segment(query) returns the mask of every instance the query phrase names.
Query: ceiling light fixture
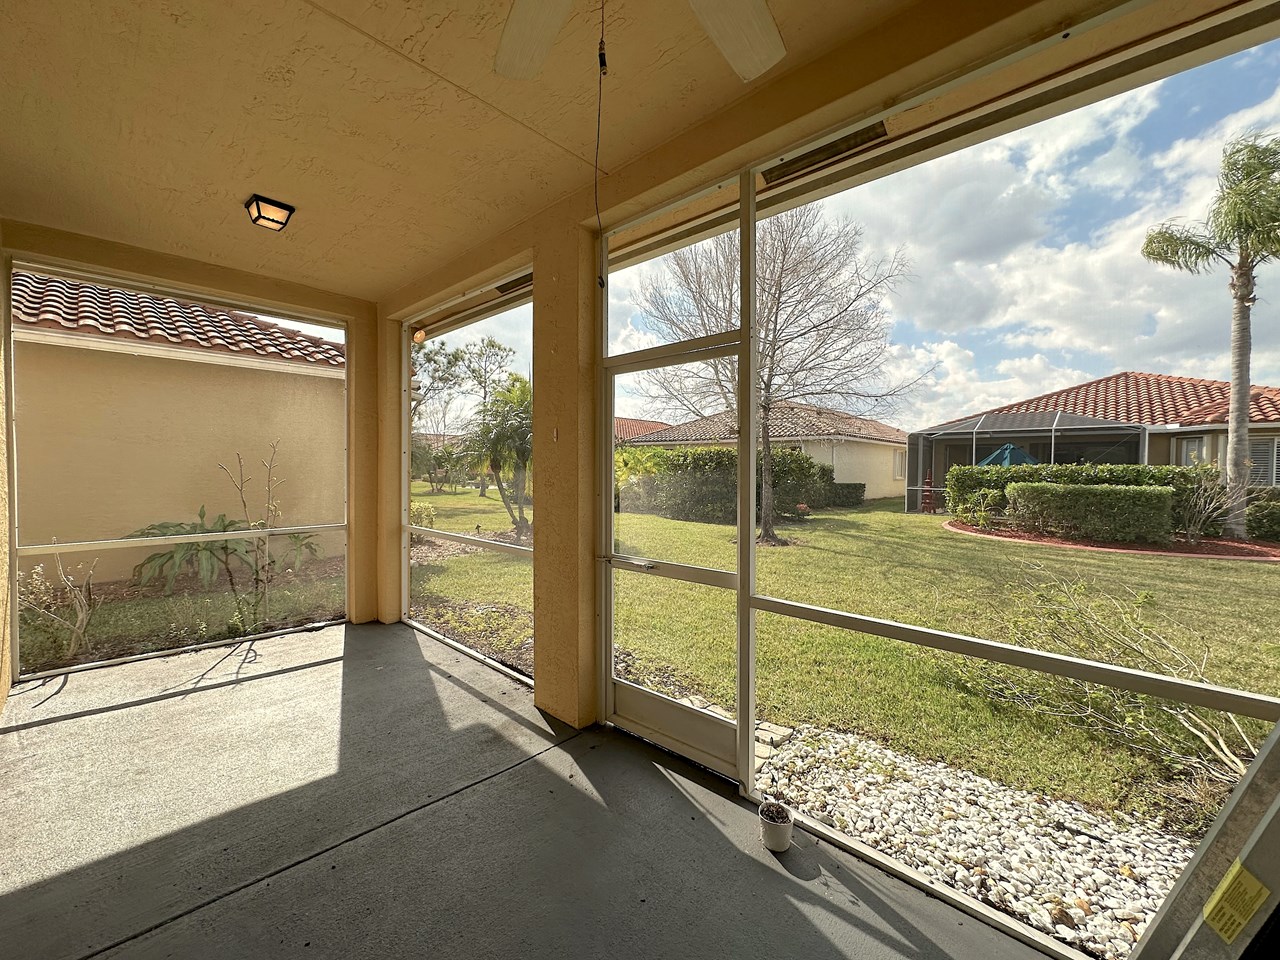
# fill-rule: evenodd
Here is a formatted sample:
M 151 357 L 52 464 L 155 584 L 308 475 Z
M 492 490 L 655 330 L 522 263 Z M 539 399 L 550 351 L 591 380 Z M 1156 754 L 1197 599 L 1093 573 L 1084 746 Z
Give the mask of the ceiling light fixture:
M 244 205 L 253 223 L 273 231 L 281 231 L 286 226 L 295 210 L 293 206 L 255 194 L 254 193 Z

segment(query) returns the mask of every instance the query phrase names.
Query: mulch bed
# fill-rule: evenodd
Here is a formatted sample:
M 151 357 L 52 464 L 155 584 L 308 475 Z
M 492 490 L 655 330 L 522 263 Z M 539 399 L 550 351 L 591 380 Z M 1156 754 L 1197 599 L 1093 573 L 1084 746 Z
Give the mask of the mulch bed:
M 1114 543 L 1086 540 L 1069 540 L 1042 534 L 1000 529 L 983 530 L 955 520 L 944 522 L 944 528 L 956 532 L 982 537 L 1049 546 L 1109 552 L 1148 554 L 1158 556 L 1197 557 L 1204 559 L 1237 559 L 1261 561 L 1280 561 L 1280 543 L 1235 540 L 1223 538 L 1206 538 L 1196 544 L 1177 539 L 1169 543 L 1161 544 L 1132 543 L 1119 546 Z

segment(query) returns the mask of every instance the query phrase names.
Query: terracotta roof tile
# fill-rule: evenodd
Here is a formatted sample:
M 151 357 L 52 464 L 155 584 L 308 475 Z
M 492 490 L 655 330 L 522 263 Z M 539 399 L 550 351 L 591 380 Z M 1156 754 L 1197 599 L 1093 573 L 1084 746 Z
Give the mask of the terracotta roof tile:
M 267 359 L 339 367 L 345 366 L 344 345 L 319 338 L 250 315 L 149 294 L 22 272 L 14 272 L 12 280 L 12 309 L 15 322 L 36 328 L 68 331 L 117 340 L 154 341 L 165 345 L 235 354 L 248 354 Z
M 614 417 L 614 432 L 616 441 L 627 441 L 670 427 L 668 423 L 654 420 Z
M 782 442 L 806 439 L 861 439 L 905 443 L 906 435 L 903 431 L 878 421 L 857 417 L 838 410 L 791 402 L 774 404 L 770 412 L 770 433 L 773 441 Z M 645 444 L 682 443 L 708 443 L 737 441 L 737 419 L 735 413 L 726 411 L 646 435 L 635 442 Z
M 1229 382 L 1127 371 L 950 421 L 922 431 L 927 433 L 968 419 L 995 414 L 1061 413 L 1133 424 L 1163 425 L 1206 425 L 1226 422 L 1229 403 Z M 1253 385 L 1251 389 L 1250 421 L 1256 423 L 1280 423 L 1280 388 Z

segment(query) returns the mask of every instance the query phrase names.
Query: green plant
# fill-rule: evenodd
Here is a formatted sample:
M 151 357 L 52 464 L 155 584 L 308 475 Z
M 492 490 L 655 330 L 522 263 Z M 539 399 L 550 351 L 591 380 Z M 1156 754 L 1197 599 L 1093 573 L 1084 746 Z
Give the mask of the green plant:
M 165 594 L 172 594 L 178 577 L 186 573 L 195 574 L 201 586 L 208 588 L 223 573 L 234 583 L 237 569 L 253 564 L 246 540 L 210 541 L 206 540 L 176 544 L 169 550 L 153 553 L 134 567 L 133 578 L 143 587 L 159 577 L 165 579 Z M 244 530 L 244 524 L 221 513 L 212 521 L 207 520 L 206 508 L 202 505 L 198 512 L 198 519 L 193 523 L 166 521 L 151 524 L 128 535 L 132 538 L 185 537 Z
M 283 558 L 287 561 L 285 567 L 297 572 L 302 566 L 304 559 L 317 559 L 321 554 L 321 549 L 316 540 L 316 536 L 312 534 L 293 533 L 286 536 L 288 546 Z M 277 557 L 282 556 L 277 552 Z
M 1260 494 L 1250 503 L 1245 512 L 1246 531 L 1249 537 L 1269 541 L 1280 542 L 1280 491 L 1272 489 Z
M 1169 487 L 1140 487 L 1047 483 L 1011 483 L 1004 491 L 1008 501 L 1007 519 L 1017 529 L 1081 539 L 1118 542 L 1142 541 L 1163 542 L 1171 538 L 1173 490 Z
M 988 489 L 977 491 L 971 499 L 970 508 L 970 522 L 980 529 L 986 530 L 991 528 L 999 513 L 997 505 L 1003 498 L 1002 492 Z
M 64 655 L 68 660 L 91 648 L 89 628 L 102 600 L 94 596 L 92 580 L 97 560 L 92 561 L 86 571 L 82 563 L 69 570 L 63 566 L 60 554 L 54 554 L 56 579 L 51 580 L 46 576 L 43 564 L 37 564 L 28 572 L 17 573 L 18 598 L 21 609 L 66 632 Z M 82 572 L 81 578 L 77 583 L 76 574 Z
M 1248 446 L 1251 381 L 1251 312 L 1256 299 L 1257 268 L 1280 257 L 1280 141 L 1280 137 L 1250 133 L 1225 143 L 1216 191 L 1204 220 L 1193 224 L 1172 219 L 1149 229 L 1141 249 L 1144 258 L 1196 275 L 1224 264 L 1230 272 L 1228 287 L 1232 299 L 1230 396 L 1227 419 L 1227 481 L 1232 493 L 1226 525 L 1233 536 L 1246 535 L 1246 489 L 1249 475 Z
M 161 521 L 134 532 L 130 537 L 193 536 L 205 534 L 260 530 L 263 536 L 222 540 L 204 540 L 175 544 L 170 550 L 153 553 L 134 568 L 134 578 L 143 586 L 160 576 L 165 578 L 165 594 L 172 594 L 179 576 L 190 571 L 206 589 L 221 577 L 225 577 L 236 609 L 227 622 L 232 636 L 261 630 L 269 618 L 269 587 L 275 575 L 269 547 L 269 531 L 279 523 L 281 512 L 277 491 L 285 481 L 277 475 L 279 440 L 270 443 L 271 457 L 260 461 L 266 472 L 263 505 L 257 516 L 249 505 L 249 486 L 253 478 L 245 476 L 243 457 L 237 452 L 237 470 L 234 475 L 225 464 L 218 465 L 236 490 L 243 512 L 243 519 L 232 519 L 221 513 L 210 523 L 203 504 L 194 523 Z M 318 557 L 320 550 L 312 535 L 292 533 L 286 537 L 289 544 L 286 556 L 296 570 L 304 556 Z
M 431 528 L 435 527 L 437 515 L 436 511 L 430 502 L 422 499 L 411 500 L 409 511 L 409 521 L 412 526 Z
M 473 418 L 464 441 L 464 448 L 471 463 L 489 471 L 518 538 L 523 540 L 531 536 L 531 522 L 524 511 L 528 503 L 528 475 L 533 453 L 532 420 L 532 386 L 526 378 L 511 373 L 505 385 L 492 394 Z M 509 476 L 510 482 L 504 481 L 504 475 Z
M 664 448 L 624 447 L 615 452 L 616 509 L 697 522 L 732 524 L 737 517 L 737 452 L 734 447 L 705 447 Z M 831 466 L 818 464 L 801 450 L 775 449 L 773 463 L 775 518 L 798 518 L 807 514 L 798 509 L 802 503 L 812 511 L 827 508 L 838 498 L 860 503 L 865 484 L 834 484 Z M 763 471 L 757 466 L 757 495 L 761 491 Z M 757 496 L 758 509 L 763 501 Z
M 1216 462 L 1196 462 L 1187 468 L 1182 489 L 1176 505 L 1175 526 L 1184 532 L 1188 541 L 1192 543 L 1199 543 L 1205 535 L 1220 534 L 1235 501 L 1246 496 L 1246 490 L 1235 491 L 1224 481 L 1221 469 Z
M 866 483 L 838 483 L 832 482 L 831 487 L 830 507 L 859 507 L 865 502 Z
M 1178 466 L 1130 464 L 1024 464 L 1011 466 L 953 466 L 946 474 L 947 504 L 952 515 L 964 522 L 973 524 L 974 498 L 982 489 L 998 492 L 986 505 L 995 517 L 1000 517 L 1008 506 L 1004 488 L 1015 482 L 1125 486 L 1165 486 L 1173 488 L 1171 514 L 1177 530 L 1182 530 L 1189 511 L 1188 505 L 1203 477 L 1203 468 Z M 1208 522 L 1202 532 L 1211 535 L 1220 531 Z

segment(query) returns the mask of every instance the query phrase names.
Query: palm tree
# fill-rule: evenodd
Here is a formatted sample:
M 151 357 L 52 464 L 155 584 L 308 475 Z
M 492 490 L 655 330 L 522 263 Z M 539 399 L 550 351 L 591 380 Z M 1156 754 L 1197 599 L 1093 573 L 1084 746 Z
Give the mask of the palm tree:
M 532 391 L 530 382 L 524 377 L 512 374 L 505 385 L 495 390 L 473 419 L 464 441 L 464 447 L 470 460 L 477 466 L 491 471 L 502 501 L 519 539 L 527 539 L 532 526 L 526 516 L 525 507 L 528 501 L 528 472 L 532 457 Z M 511 483 L 509 491 L 503 479 L 504 471 L 510 471 Z
M 1251 309 L 1256 300 L 1256 267 L 1280 257 L 1280 137 L 1252 135 L 1231 140 L 1224 148 L 1217 193 L 1203 222 L 1188 224 L 1171 220 L 1149 229 L 1141 251 L 1146 259 L 1197 275 L 1222 263 L 1230 270 L 1229 288 L 1233 302 L 1231 330 L 1231 364 L 1226 483 L 1233 496 L 1225 527 L 1231 536 L 1245 536 L 1244 514 L 1248 481 L 1248 433 L 1250 397 Z

